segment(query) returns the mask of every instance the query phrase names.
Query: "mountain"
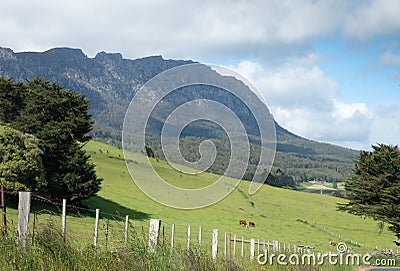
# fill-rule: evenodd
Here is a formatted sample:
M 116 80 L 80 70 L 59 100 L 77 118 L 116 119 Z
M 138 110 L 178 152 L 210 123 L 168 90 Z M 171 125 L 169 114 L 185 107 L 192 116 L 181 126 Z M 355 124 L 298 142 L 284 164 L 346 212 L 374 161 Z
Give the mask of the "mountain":
M 85 95 L 91 102 L 90 112 L 93 116 L 95 123 L 91 136 L 107 141 L 116 145 L 120 144 L 122 125 L 127 107 L 137 91 L 143 84 L 156 75 L 168 69 L 182 65 L 195 63 L 189 60 L 167 60 L 159 56 L 153 56 L 132 60 L 123 58 L 121 54 L 100 52 L 93 58 L 86 56 L 80 49 L 62 48 L 56 48 L 43 52 L 26 52 L 16 53 L 7 48 L 0 48 L 0 76 L 8 77 L 18 81 L 23 81 L 36 77 L 42 77 L 48 80 L 62 85 L 66 88 L 75 90 Z M 351 172 L 354 157 L 359 153 L 357 151 L 325 143 L 321 143 L 303 138 L 288 131 L 276 123 L 277 141 L 277 151 L 274 164 L 273 172 L 278 172 L 295 181 L 304 181 L 312 179 L 331 181 L 339 181 L 348 177 Z M 148 138 L 148 143 L 155 151 L 158 156 L 162 157 L 159 147 L 159 138 L 157 134 L 171 109 L 193 98 L 210 98 L 227 105 L 234 110 L 242 121 L 246 123 L 248 131 L 252 135 L 251 140 L 252 149 L 257 150 L 259 146 L 257 139 L 257 129 L 254 129 L 254 121 L 246 108 L 236 102 L 234 98 L 217 89 L 205 89 L 199 90 L 194 87 L 183 91 L 178 91 L 166 99 L 158 114 L 153 115 L 149 124 L 150 134 L 155 135 Z M 229 157 L 229 153 L 225 151 L 227 138 L 223 131 L 211 123 L 201 121 L 187 127 L 183 132 L 181 143 L 183 156 L 189 160 L 194 160 L 200 157 L 196 146 L 206 138 L 214 138 L 217 150 L 223 150 L 212 167 L 212 171 L 221 172 L 226 168 L 225 162 Z M 231 80 L 232 85 L 238 80 L 226 77 L 225 81 Z M 250 177 L 253 169 L 248 170 L 246 177 Z M 249 159 L 255 163 L 257 156 Z

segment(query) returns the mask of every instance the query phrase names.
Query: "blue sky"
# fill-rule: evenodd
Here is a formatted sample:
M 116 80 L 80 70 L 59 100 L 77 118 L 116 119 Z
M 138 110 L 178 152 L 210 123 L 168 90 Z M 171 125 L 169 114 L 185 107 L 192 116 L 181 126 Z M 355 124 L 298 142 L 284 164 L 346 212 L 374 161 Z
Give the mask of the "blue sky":
M 352 44 L 339 36 L 334 38 L 322 38 L 314 42 L 313 46 L 316 51 L 324 57 L 323 61 L 319 65 L 320 68 L 340 83 L 342 98 L 349 102 L 354 102 L 362 99 L 369 104 L 374 105 L 392 100 L 393 98 L 400 102 L 400 91 L 399 87 L 400 81 L 396 74 L 399 70 L 391 66 L 386 66 L 381 63 L 381 55 L 388 43 L 391 43 L 390 39 L 384 38 L 380 38 L 370 43 L 359 45 Z
M 10 48 L 16 51 L 41 51 L 60 46 L 80 48 L 91 58 L 101 51 L 122 53 L 125 58 L 137 58 L 152 55 L 161 55 L 166 58 L 189 59 L 228 66 L 248 78 L 263 94 L 275 118 L 282 126 L 295 133 L 308 138 L 359 149 L 369 149 L 374 143 L 400 144 L 400 15 L 400 1 L 394 0 L 359 1 L 310 0 L 286 1 L 276 0 L 262 1 L 223 0 L 187 1 L 180 0 L 160 1 L 113 1 L 77 0 L 65 1 L 35 0 L 29 1 L 15 0 L 1 3 L 0 23 L 1 46 Z

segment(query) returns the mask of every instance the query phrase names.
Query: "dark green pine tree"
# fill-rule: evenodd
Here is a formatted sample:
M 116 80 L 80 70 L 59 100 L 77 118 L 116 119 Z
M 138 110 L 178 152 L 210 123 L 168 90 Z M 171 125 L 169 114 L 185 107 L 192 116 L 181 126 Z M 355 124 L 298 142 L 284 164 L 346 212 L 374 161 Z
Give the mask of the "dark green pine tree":
M 350 201 L 346 204 L 339 205 L 339 210 L 344 211 L 360 216 L 373 218 L 375 220 L 389 224 L 388 229 L 392 231 L 399 240 L 400 238 L 400 151 L 398 146 L 394 146 L 379 144 L 372 147 L 373 151 L 362 151 L 355 161 L 355 165 L 353 175 L 345 184 L 345 189 L 351 192 L 349 196 Z M 400 242 L 394 241 L 399 246 Z
M 7 95 L 3 94 L 13 88 L 20 88 L 19 92 L 22 102 L 17 98 L 12 99 L 20 103 L 18 107 L 12 104 L 15 112 L 10 118 L 0 114 L 0 120 L 23 132 L 35 135 L 39 140 L 39 145 L 43 152 L 42 158 L 46 176 L 47 184 L 41 192 L 45 196 L 52 199 L 66 198 L 73 201 L 79 201 L 93 195 L 99 191 L 102 180 L 95 175 L 94 166 L 82 148 L 83 144 L 89 140 L 87 134 L 91 129 L 93 123 L 88 113 L 89 101 L 83 96 L 71 90 L 65 90 L 59 85 L 48 82 L 40 78 L 36 78 L 23 85 L 12 82 L 11 87 L 5 83 L 5 87 L 0 89 L 0 98 Z M 8 80 L 2 78 L 3 82 Z
M 59 167 L 60 171 L 56 172 L 53 177 L 51 182 L 46 186 L 47 190 L 54 194 L 60 195 L 64 198 L 68 198 L 72 201 L 78 201 L 95 195 L 99 190 L 101 182 L 101 179 L 97 178 L 96 175 L 94 164 L 89 162 L 90 156 L 88 156 L 82 148 L 84 146 L 78 142 L 69 147 L 62 155 L 62 165 Z
M 23 96 L 24 88 L 25 88 L 23 84 L 14 82 L 10 79 L 0 77 L 0 119 L 3 123 L 14 122 L 19 115 L 24 102 Z

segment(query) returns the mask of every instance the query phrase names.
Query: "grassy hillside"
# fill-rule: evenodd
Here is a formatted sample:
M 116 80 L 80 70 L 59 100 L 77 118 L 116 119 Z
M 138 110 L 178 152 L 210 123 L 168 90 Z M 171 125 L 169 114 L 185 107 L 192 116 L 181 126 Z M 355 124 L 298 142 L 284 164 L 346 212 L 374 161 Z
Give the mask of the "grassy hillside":
M 344 200 L 326 195 L 319 195 L 275 188 L 265 185 L 253 196 L 248 197 L 248 182 L 242 181 L 236 190 L 223 200 L 211 206 L 196 210 L 179 210 L 163 206 L 150 199 L 143 193 L 139 189 L 131 179 L 124 162 L 122 150 L 102 143 L 91 141 L 85 147 L 95 163 L 97 172 L 104 180 L 99 196 L 85 201 L 92 208 L 99 208 L 105 212 L 113 213 L 117 212 L 123 215 L 127 213 L 146 224 L 150 218 L 159 218 L 167 228 L 174 222 L 184 237 L 188 224 L 190 224 L 196 237 L 198 227 L 202 225 L 204 234 L 210 237 L 212 228 L 218 228 L 221 233 L 228 232 L 249 238 L 258 238 L 262 240 L 276 240 L 293 244 L 301 244 L 315 246 L 317 250 L 324 251 L 333 250 L 329 245 L 329 241 L 346 241 L 351 240 L 367 246 L 352 246 L 357 251 L 367 251 L 376 246 L 382 249 L 386 247 L 394 248 L 392 241 L 394 236 L 385 229 L 382 233 L 378 233 L 377 223 L 371 220 L 336 211 L 337 202 L 341 204 Z M 162 176 L 175 185 L 189 188 L 200 187 L 215 180 L 215 175 L 206 173 L 199 176 L 188 176 L 177 173 L 163 161 L 152 161 Z M 239 219 L 256 222 L 256 228 L 246 228 L 239 226 Z M 140 166 L 145 157 L 134 153 L 133 159 Z

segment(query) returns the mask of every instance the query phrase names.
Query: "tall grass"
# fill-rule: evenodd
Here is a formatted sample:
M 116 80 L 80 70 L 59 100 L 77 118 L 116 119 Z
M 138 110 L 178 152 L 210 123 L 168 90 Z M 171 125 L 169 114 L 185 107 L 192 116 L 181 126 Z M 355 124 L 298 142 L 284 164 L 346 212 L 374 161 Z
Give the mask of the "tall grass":
M 0 237 L 0 270 L 103 270 L 216 270 L 244 270 L 232 261 L 228 260 L 220 260 L 214 261 L 207 255 L 200 255 L 195 252 L 177 248 L 173 250 L 166 246 L 158 246 L 157 252 L 149 252 L 148 247 L 140 240 L 132 240 L 122 247 L 111 250 L 104 248 L 95 248 L 91 246 L 86 246 L 80 247 L 75 244 L 64 242 L 59 232 L 50 227 L 46 227 L 36 234 L 35 242 L 24 247 L 18 244 L 16 236 Z
M 29 243 L 25 248 L 17 242 L 16 236 L 10 235 L 6 237 L 0 236 L 0 270 L 103 270 L 222 270 L 343 270 L 343 267 L 325 266 L 280 266 L 276 265 L 270 266 L 261 266 L 255 261 L 253 262 L 241 260 L 225 259 L 221 258 L 214 260 L 209 255 L 193 250 L 178 248 L 171 249 L 168 244 L 158 246 L 156 252 L 150 252 L 146 244 L 141 240 L 132 240 L 123 246 L 114 249 L 98 248 L 91 246 L 81 246 L 68 242 L 64 242 L 59 232 L 50 226 L 41 229 L 37 234 L 34 243 Z

